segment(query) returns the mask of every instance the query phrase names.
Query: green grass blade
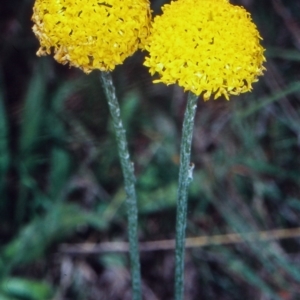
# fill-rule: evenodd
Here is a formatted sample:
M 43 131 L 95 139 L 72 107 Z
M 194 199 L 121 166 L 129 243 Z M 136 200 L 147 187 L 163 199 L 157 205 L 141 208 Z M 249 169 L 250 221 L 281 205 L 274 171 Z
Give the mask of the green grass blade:
M 46 69 L 47 67 L 44 60 L 39 60 L 39 64 L 33 76 L 30 81 L 26 96 L 24 102 L 24 106 L 22 118 L 21 134 L 20 139 L 20 150 L 26 164 L 29 168 L 32 164 L 29 164 L 31 155 L 27 156 L 26 154 L 31 151 L 35 144 L 37 144 L 40 138 L 41 128 L 43 127 L 44 115 L 44 107 L 46 92 Z
M 0 204 L 1 212 L 5 211 L 4 210 L 4 207 L 6 194 L 5 192 L 6 182 L 5 178 L 10 164 L 10 158 L 8 134 L 9 134 L 8 125 L 7 114 L 4 101 L 5 99 L 5 93 L 4 86 L 2 78 L 2 74 L 0 71 L 0 154 L 1 152 L 0 159 L 0 193 L 2 197 Z
M 61 194 L 63 189 L 66 185 L 70 175 L 71 171 L 71 158 L 69 154 L 65 151 L 63 149 L 55 148 L 52 150 L 50 164 L 51 165 L 49 179 L 49 191 L 51 196 L 53 200 L 61 199 Z
M 279 100 L 284 97 L 289 95 L 300 91 L 300 83 L 298 80 L 297 82 L 293 82 L 289 84 L 286 88 L 272 94 L 256 101 L 255 103 L 251 105 L 247 108 L 238 112 L 236 112 L 236 117 L 241 118 L 245 118 L 258 111 L 264 107 Z
M 268 57 L 275 58 L 279 58 L 291 61 L 295 61 L 300 62 L 300 51 L 294 50 L 288 50 L 281 48 L 268 48 L 266 52 L 266 56 Z

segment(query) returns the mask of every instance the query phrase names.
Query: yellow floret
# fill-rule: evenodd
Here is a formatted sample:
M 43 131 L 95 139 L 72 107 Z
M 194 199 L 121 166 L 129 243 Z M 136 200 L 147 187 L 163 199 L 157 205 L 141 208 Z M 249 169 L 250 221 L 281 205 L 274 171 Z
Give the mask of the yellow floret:
M 37 53 L 39 55 L 44 55 L 54 53 L 54 58 L 60 63 L 64 64 L 68 63 L 72 66 L 81 68 L 84 72 L 88 73 L 95 69 L 99 69 L 103 71 L 110 71 L 114 69 L 116 65 L 122 64 L 125 59 L 132 54 L 140 47 L 144 46 L 149 31 L 150 17 L 150 8 L 148 0 L 107 0 L 103 1 L 93 0 L 36 0 L 33 8 L 34 12 L 32 18 L 35 24 L 32 29 L 40 42 L 40 47 Z
M 260 43 L 261 38 L 258 31 L 249 14 L 244 8 L 232 5 L 226 0 L 178 0 L 164 6 L 162 15 L 155 17 L 146 48 L 150 52 L 144 63 L 152 75 L 156 73 L 160 74 L 160 79 L 153 82 L 162 82 L 166 84 L 172 84 L 176 83 L 185 89 L 199 95 L 203 93 L 204 99 L 208 100 L 213 93 L 215 99 L 223 94 L 228 100 L 230 94 L 236 95 L 252 90 L 252 82 L 257 82 L 257 77 L 263 74 L 264 50 Z

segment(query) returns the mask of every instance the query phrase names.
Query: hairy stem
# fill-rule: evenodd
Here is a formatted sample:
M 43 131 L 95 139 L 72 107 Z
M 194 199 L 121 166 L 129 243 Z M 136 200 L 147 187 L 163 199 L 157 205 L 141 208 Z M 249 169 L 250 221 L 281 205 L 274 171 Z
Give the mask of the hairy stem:
M 131 267 L 133 300 L 141 300 L 141 282 L 140 267 L 138 241 L 138 213 L 135 186 L 135 180 L 133 163 L 130 160 L 126 136 L 121 117 L 119 104 L 116 95 L 114 84 L 110 73 L 106 72 L 101 72 L 101 80 L 108 102 L 110 113 L 112 117 L 118 148 L 118 152 L 121 164 L 124 180 L 126 193 L 127 197 L 126 202 L 127 206 L 128 226 L 128 231 L 130 250 L 130 259 Z
M 190 92 L 188 96 L 188 101 L 184 117 L 181 142 L 180 163 L 178 189 L 177 208 L 176 231 L 175 267 L 175 300 L 182 300 L 184 293 L 184 268 L 185 246 L 185 236 L 187 213 L 187 200 L 188 188 L 192 178 L 193 166 L 190 162 L 192 138 L 193 134 L 194 121 L 197 105 L 197 96 Z

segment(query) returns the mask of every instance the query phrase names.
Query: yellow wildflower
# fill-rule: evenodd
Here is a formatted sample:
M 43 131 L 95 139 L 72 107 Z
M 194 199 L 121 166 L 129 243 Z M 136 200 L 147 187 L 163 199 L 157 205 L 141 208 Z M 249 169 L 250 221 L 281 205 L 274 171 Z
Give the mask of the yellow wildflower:
M 223 94 L 228 100 L 230 94 L 236 95 L 252 90 L 252 82 L 257 82 L 257 77 L 263 74 L 265 69 L 262 65 L 265 59 L 263 54 L 264 50 L 260 44 L 260 35 L 248 12 L 244 8 L 232 5 L 226 0 L 178 0 L 164 6 L 162 15 L 155 17 L 146 48 L 149 52 L 144 64 L 150 68 L 149 70 L 152 75 L 156 73 L 160 74 L 160 79 L 153 82 L 162 82 L 166 84 L 172 84 L 176 83 L 185 89 L 199 95 L 203 93 L 204 99 L 208 100 L 213 93 L 215 99 Z
M 110 71 L 114 69 L 116 65 L 121 64 L 126 58 L 134 53 L 139 47 L 143 47 L 148 35 L 150 20 L 150 8 L 148 0 L 107 0 L 103 1 L 93 0 L 36 0 L 33 10 L 34 12 L 32 18 L 35 24 L 32 29 L 40 42 L 40 47 L 37 53 L 38 56 L 54 53 L 54 58 L 60 63 L 64 64 L 68 63 L 72 66 L 81 68 L 84 72 L 88 73 L 95 69 L 99 69 L 103 71 Z

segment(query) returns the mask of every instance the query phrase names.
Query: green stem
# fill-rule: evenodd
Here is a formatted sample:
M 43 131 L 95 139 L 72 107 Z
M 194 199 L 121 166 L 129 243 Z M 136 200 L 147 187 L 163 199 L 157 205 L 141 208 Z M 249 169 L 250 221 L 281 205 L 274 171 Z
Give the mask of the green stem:
M 175 300 L 182 300 L 184 293 L 184 268 L 185 246 L 185 236 L 187 213 L 187 200 L 188 188 L 192 178 L 193 165 L 190 164 L 191 148 L 195 115 L 197 106 L 197 102 L 198 96 L 197 96 L 190 92 L 188 96 L 188 100 L 183 123 L 182 136 L 181 143 L 180 164 L 178 188 L 177 210 L 176 229 L 176 238 L 175 261 Z
M 118 152 L 121 164 L 125 185 L 125 189 L 127 197 L 126 201 L 127 205 L 128 225 L 128 230 L 130 249 L 130 257 L 132 281 L 132 300 L 141 300 L 141 282 L 140 267 L 138 241 L 138 212 L 135 188 L 135 180 L 133 163 L 131 162 L 125 132 L 120 113 L 120 109 L 115 90 L 111 74 L 107 72 L 101 72 L 101 80 L 108 102 L 110 113 L 111 114 L 115 131 L 118 148 Z

